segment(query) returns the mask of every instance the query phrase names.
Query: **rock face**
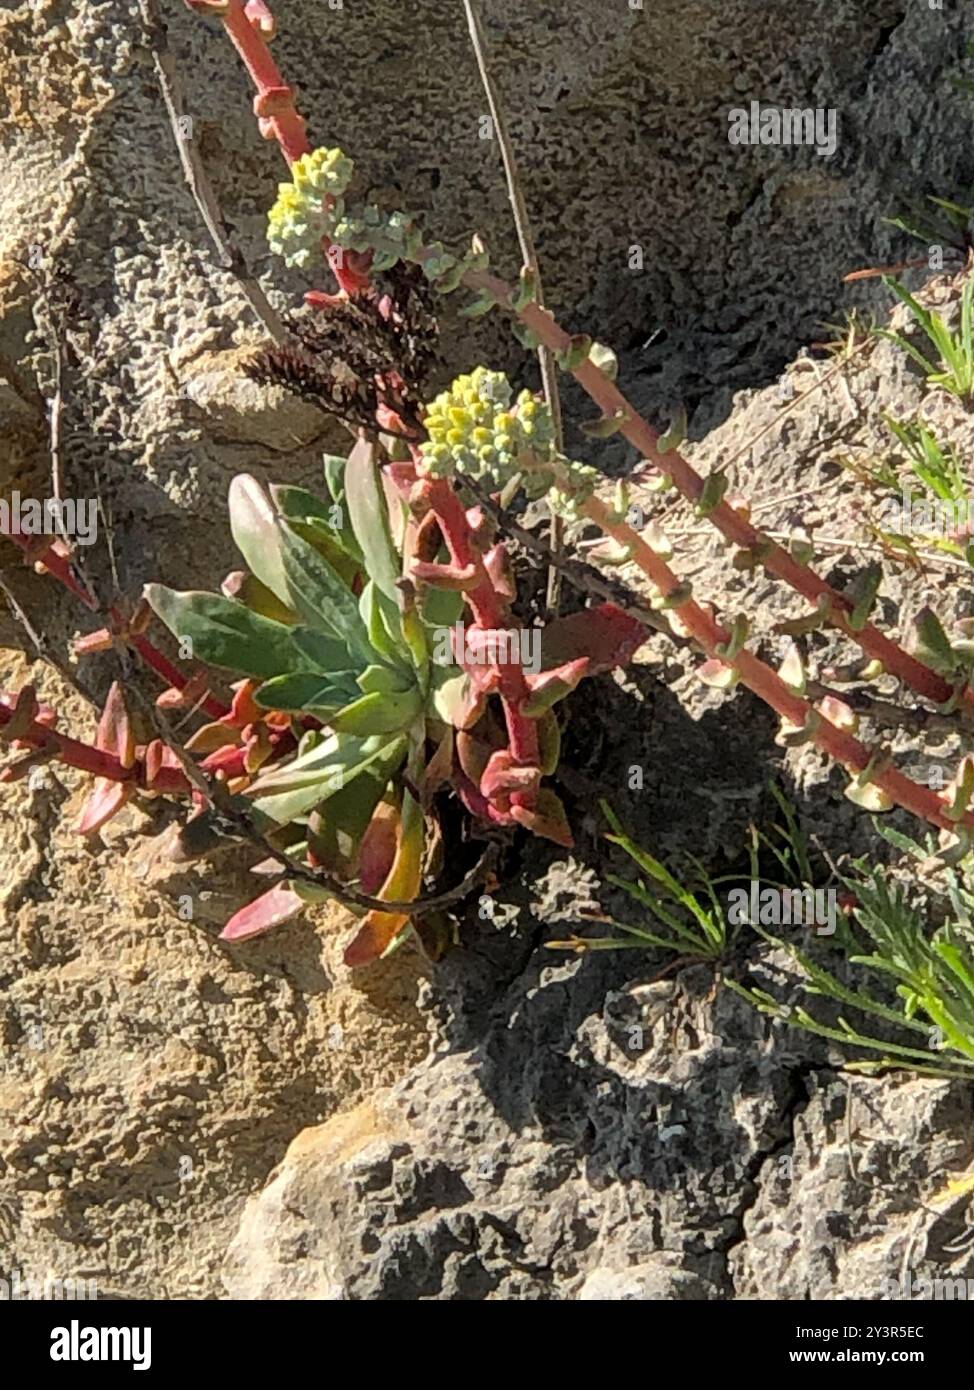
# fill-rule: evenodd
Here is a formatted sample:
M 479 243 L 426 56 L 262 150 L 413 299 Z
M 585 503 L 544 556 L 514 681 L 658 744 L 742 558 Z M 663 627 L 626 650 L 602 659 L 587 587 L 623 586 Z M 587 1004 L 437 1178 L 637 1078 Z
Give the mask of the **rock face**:
M 604 793 L 646 847 L 664 857 L 689 849 L 712 862 L 739 863 L 750 819 L 764 824 L 773 725 L 746 695 L 716 696 L 693 680 L 669 644 L 651 640 L 617 686 L 605 682 L 597 703 L 574 703 L 563 773 L 579 848 L 542 871 L 534 854 L 496 896 L 491 910 L 471 912 L 460 948 L 435 970 L 429 988 L 438 1049 L 415 1071 L 356 1113 L 299 1136 L 264 1193 L 251 1199 L 225 1265 L 224 1284 L 231 1296 L 272 1298 L 609 1300 L 906 1298 L 926 1280 L 970 1279 L 969 1199 L 939 1200 L 950 1174 L 969 1171 L 974 1155 L 971 1087 L 894 1075 L 881 1080 L 841 1073 L 842 1054 L 801 1033 L 769 1025 L 703 966 L 673 970 L 673 956 L 627 953 L 553 965 L 543 943 L 579 931 L 596 895 L 625 922 L 639 920 L 606 892 L 609 866 L 592 809 Z M 968 454 L 974 425 L 954 400 L 923 394 L 921 376 L 901 350 L 881 341 L 831 375 L 807 357 L 792 365 L 793 404 L 775 386 L 740 399 L 734 416 L 697 448 L 702 472 L 735 457 L 734 486 L 762 501 L 765 524 L 793 528 L 820 510 L 831 535 L 852 532 L 860 484 L 834 460 L 882 458 L 891 445 L 884 414 L 909 416 L 921 405 L 932 430 Z M 789 795 L 833 854 L 890 855 L 871 824 L 841 795 L 843 777 L 807 748 L 779 753 Z M 720 545 L 693 533 L 677 540 L 677 563 L 708 596 L 757 616 L 759 640 L 800 608 L 788 593 L 770 593 L 765 575 L 733 573 Z M 882 587 L 883 623 L 897 631 L 927 601 L 945 617 L 970 611 L 974 585 L 963 568 L 951 572 L 950 592 L 937 592 L 937 573 L 892 568 Z M 740 941 L 725 970 L 795 1002 L 795 975 L 751 941 Z M 898 756 L 915 774 L 957 761 L 956 737 L 899 729 L 892 736 Z M 820 568 L 842 586 L 862 561 L 841 546 Z M 933 282 L 927 292 L 950 322 L 957 313 L 957 288 Z M 893 822 L 915 834 L 907 816 Z
M 238 1296 L 380 1298 L 727 1298 L 787 1289 L 796 1296 L 864 1296 L 909 1253 L 918 1270 L 945 1272 L 962 1212 L 913 1228 L 942 1171 L 971 1162 L 969 1101 L 936 1083 L 854 1082 L 851 1140 L 846 1139 L 845 1087 L 825 1053 L 765 1027 L 700 971 L 638 992 L 642 957 L 555 965 L 537 949 L 559 919 L 571 921 L 605 867 L 595 848 L 594 797 L 607 790 L 653 849 L 694 848 L 713 862 L 733 853 L 762 798 L 773 725 L 750 704 L 694 705 L 680 670 L 655 655 L 619 689 L 605 680 L 597 711 L 576 701 L 563 774 L 584 854 L 509 883 L 510 916 L 465 927 L 466 946 L 435 973 L 436 1021 L 417 1018 L 412 1002 L 421 968 L 405 954 L 351 985 L 338 967 L 334 922 L 294 923 L 262 944 L 231 952 L 214 941 L 219 892 L 190 923 L 130 865 L 147 825 L 127 822 L 106 846 L 81 846 L 61 814 L 63 789 L 1 788 L 0 1253 L 4 1269 L 77 1271 L 119 1296 L 211 1296 L 245 1195 L 253 1194 L 225 1264 L 225 1288 Z M 686 400 L 698 435 L 728 416 L 734 391 L 763 383 L 846 304 L 876 298 L 876 287 L 842 289 L 841 275 L 904 250 L 883 221 L 907 195 L 958 195 L 974 181 L 971 106 L 945 79 L 961 59 L 968 17 L 904 0 L 654 0 L 654 4 L 485 0 L 482 7 L 517 145 L 550 300 L 564 321 L 617 347 L 626 388 L 655 417 Z M 260 337 L 236 282 L 218 267 L 181 174 L 135 0 L 0 2 L 0 206 L 0 489 L 47 494 L 51 346 L 43 308 L 55 294 L 68 305 L 63 464 L 66 490 L 103 499 L 115 542 L 88 556 L 94 578 L 131 598 L 150 577 L 184 588 L 213 586 L 233 564 L 224 502 L 233 472 L 317 485 L 322 450 L 344 440 L 329 422 L 239 378 L 239 357 Z M 341 143 L 356 160 L 363 194 L 416 212 L 446 242 L 484 231 L 500 269 L 518 268 L 495 140 L 482 139 L 485 106 L 456 2 L 279 0 L 277 54 L 320 143 Z M 173 1 L 164 7 L 198 145 L 234 237 L 280 311 L 314 282 L 268 256 L 263 226 L 283 165 L 256 133 L 245 76 L 222 32 Z M 837 153 L 728 145 L 728 110 L 755 101 L 838 111 Z M 815 396 L 799 422 L 765 438 L 746 480 L 787 495 L 849 422 Z M 534 360 L 514 345 L 499 317 L 459 323 L 453 302 L 444 309 L 444 375 L 482 359 L 533 380 Z M 79 614 L 6 550 L 0 568 L 51 641 L 74 635 Z M 720 461 L 769 422 L 770 398 L 762 395 L 704 446 Z M 31 680 L 85 727 L 50 672 L 4 652 L 0 685 Z M 836 797 L 829 826 L 845 847 L 854 818 Z M 630 764 L 647 769 L 643 798 L 626 796 Z M 822 791 L 826 774 L 803 764 L 797 786 Z M 435 1055 L 410 1073 L 426 1050 L 426 1021 L 434 1021 Z M 632 463 L 615 445 L 599 462 Z M 4 618 L 3 642 L 23 642 Z
M 848 1080 L 800 1043 L 769 1034 L 756 1015 L 726 990 L 712 1000 L 708 971 L 683 972 L 666 1013 L 653 1015 L 652 990 L 628 984 L 613 992 L 611 971 L 590 963 L 531 969 L 507 992 L 478 1048 L 431 1059 L 386 1093 L 296 1139 L 263 1193 L 249 1201 L 223 1270 L 226 1291 L 235 1298 L 621 1300 L 885 1298 L 905 1266 L 914 1279 L 970 1275 L 970 1255 L 946 1249 L 966 1229 L 962 1203 L 933 1214 L 919 1206 L 921 1194 L 944 1187 L 947 1171 L 970 1163 L 971 1092 L 931 1082 Z

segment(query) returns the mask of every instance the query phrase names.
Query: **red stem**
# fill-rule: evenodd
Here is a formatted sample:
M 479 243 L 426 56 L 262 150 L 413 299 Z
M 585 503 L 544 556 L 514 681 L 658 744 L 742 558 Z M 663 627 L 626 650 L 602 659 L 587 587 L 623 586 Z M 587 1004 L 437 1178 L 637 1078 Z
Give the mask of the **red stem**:
M 55 539 L 45 546 L 37 546 L 35 537 L 16 531 L 5 533 L 33 563 L 41 565 L 92 612 L 99 612 L 99 605 L 75 573 L 68 551 L 63 541 Z M 125 615 L 113 604 L 107 611 L 111 629 L 136 650 L 149 667 L 158 673 L 168 685 L 183 690 L 192 678 L 186 676 L 155 647 L 148 637 L 141 633 L 130 633 Z M 201 707 L 213 718 L 220 719 L 229 713 L 229 707 L 208 693 Z
M 480 551 L 472 539 L 464 505 L 448 480 L 424 478 L 423 494 L 435 513 L 454 565 L 458 568 L 474 567 L 476 579 L 472 587 L 463 592 L 479 628 L 489 630 L 501 630 L 508 622 L 507 607 L 496 591 L 483 563 Z M 530 694 L 521 664 L 516 661 L 496 662 L 500 678 L 499 694 L 503 705 L 512 754 L 519 765 L 536 768 L 540 761 L 537 721 L 523 715 L 520 709 Z M 537 796 L 527 792 L 514 792 L 511 798 L 512 804 L 532 807 Z
M 265 0 L 185 0 L 189 7 L 202 13 L 211 12 L 220 18 L 256 89 L 253 105 L 261 136 L 277 141 L 289 167 L 312 149 L 306 134 L 306 122 L 294 105 L 294 89 L 287 85 L 267 46 L 276 33 L 276 23 Z M 343 294 L 352 296 L 371 289 L 370 270 L 373 255 L 350 252 L 324 241 L 323 250 Z
M 778 674 L 750 652 L 743 650 L 731 661 L 721 655 L 717 648 L 728 643 L 731 635 L 702 607 L 692 599 L 678 606 L 679 618 L 706 653 L 733 666 L 745 684 L 780 715 L 798 728 L 804 727 L 814 707 L 788 687 Z M 677 577 L 663 559 L 628 525 L 615 521 L 609 508 L 599 498 L 591 498 L 585 505 L 585 514 L 606 533 L 621 544 L 631 548 L 633 560 L 664 595 L 672 594 L 680 587 Z M 945 813 L 945 803 L 931 789 L 918 785 L 893 768 L 875 774 L 873 781 L 901 806 L 940 828 L 956 832 L 961 825 L 974 829 L 974 812 L 967 813 L 960 822 L 952 822 Z M 836 761 L 856 773 L 865 771 L 873 755 L 859 740 L 835 726 L 823 715 L 812 740 Z
M 276 26 L 267 6 L 246 5 L 243 0 L 228 0 L 226 11 L 219 15 L 257 90 L 254 100 L 254 111 L 264 138 L 277 140 L 289 166 L 311 150 L 306 134 L 306 121 L 297 111 L 294 104 L 294 90 L 287 85 L 268 48 L 268 40 L 274 36 Z
M 95 776 L 119 782 L 137 781 L 140 773 L 139 762 L 128 768 L 115 756 L 90 745 L 81 742 L 37 722 L 33 721 L 27 730 L 18 737 L 17 742 L 35 749 L 53 752 L 59 761 Z M 0 729 L 9 723 L 13 716 L 13 710 L 0 702 Z
M 832 609 L 831 621 L 869 656 L 883 663 L 883 667 L 933 703 L 944 704 L 954 696 L 954 687 L 867 622 L 859 632 L 852 629 L 844 615 L 853 607 L 849 600 L 754 526 L 724 500 L 708 513 L 708 518 L 729 541 L 748 550 L 762 548 L 762 565 L 794 588 L 815 607 L 822 596 L 828 596 Z M 605 416 L 615 416 L 622 412 L 626 417 L 620 431 L 659 471 L 670 476 L 681 494 L 696 505 L 704 490 L 704 480 L 678 451 L 658 452 L 659 436 L 617 388 L 592 361 L 585 361 L 572 373 Z M 554 352 L 563 352 L 570 346 L 571 338 L 547 313 L 531 303 L 518 316 Z M 473 274 L 468 279 L 472 287 L 483 288 L 486 279 L 499 298 L 510 300 L 509 288 L 496 278 Z M 974 692 L 968 687 L 962 697 L 974 708 Z

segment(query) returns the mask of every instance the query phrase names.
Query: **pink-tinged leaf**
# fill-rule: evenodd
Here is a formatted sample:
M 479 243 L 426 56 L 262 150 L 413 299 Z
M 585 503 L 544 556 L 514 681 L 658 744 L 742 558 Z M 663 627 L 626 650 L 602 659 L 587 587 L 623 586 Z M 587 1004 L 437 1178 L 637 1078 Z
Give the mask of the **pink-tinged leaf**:
M 457 772 L 454 777 L 454 789 L 469 812 L 476 817 L 483 819 L 499 820 L 499 814 L 492 814 L 492 809 L 490 805 L 480 792 L 478 787 L 462 772 Z
M 228 503 L 231 531 L 234 541 L 244 558 L 249 569 L 280 603 L 289 606 L 289 593 L 281 550 L 281 537 L 276 510 L 261 484 L 249 474 L 241 474 L 234 477 L 229 488 Z
M 342 294 L 331 294 L 323 291 L 311 290 L 304 293 L 304 301 L 310 307 L 319 311 L 327 311 L 346 304 L 346 296 Z M 188 4 L 192 0 L 187 0 Z
M 382 899 L 409 902 L 416 898 L 421 888 L 425 830 L 422 808 L 407 790 L 404 795 L 395 860 L 379 894 Z M 411 920 L 410 915 L 374 910 L 369 912 L 344 954 L 344 962 L 352 968 L 366 964 L 381 956 L 401 932 L 407 928 Z
M 76 656 L 88 655 L 112 650 L 117 639 L 110 629 L 106 627 L 80 638 L 74 640 L 71 645 Z
M 422 804 L 425 810 L 429 808 L 437 791 L 451 780 L 454 760 L 454 729 L 448 726 L 446 731 L 426 766 L 421 785 Z
M 159 792 L 184 791 L 189 789 L 190 785 L 178 758 L 171 748 L 158 739 L 154 739 L 145 748 L 143 759 L 145 786 L 147 790 Z
M 190 709 L 198 705 L 208 692 L 209 678 L 205 671 L 200 671 L 181 687 L 174 686 L 169 688 L 157 697 L 155 703 L 157 708 L 166 709 Z
M 541 788 L 538 793 L 536 804 L 532 809 L 521 806 L 511 806 L 511 817 L 533 833 L 548 839 L 565 848 L 573 848 L 574 840 L 563 805 L 557 795 L 548 788 Z
M 583 678 L 591 673 L 589 657 L 582 657 L 556 668 L 543 671 L 537 675 L 528 675 L 524 678 L 531 693 L 521 706 L 521 713 L 528 718 L 535 718 L 546 712 L 558 701 L 574 690 Z
M 410 461 L 395 461 L 385 464 L 383 468 L 383 475 L 391 481 L 404 500 L 408 500 L 413 487 L 417 480 L 417 476 L 415 462 Z
M 410 566 L 410 576 L 415 582 L 428 584 L 434 587 L 455 591 L 467 591 L 476 587 L 478 580 L 477 566 L 472 562 L 462 567 L 446 563 L 442 564 L 415 559 Z
M 620 666 L 625 666 L 649 635 L 645 626 L 613 603 L 606 603 L 553 621 L 543 629 L 541 640 L 541 664 L 544 671 L 565 665 L 582 657 L 588 657 L 590 664 L 587 674 L 592 675 Z
M 123 767 L 130 768 L 135 765 L 136 745 L 122 689 L 118 682 L 112 682 L 99 723 L 95 741 L 96 747 L 117 757 Z
M 135 788 L 133 782 L 119 782 L 98 777 L 86 801 L 80 818 L 75 828 L 76 832 L 83 835 L 92 835 L 98 832 L 127 802 Z
M 506 546 L 502 543 L 497 543 L 484 555 L 484 565 L 493 585 L 496 595 L 507 601 L 513 601 L 516 597 L 516 590 L 509 557 Z
M 489 802 L 495 800 L 499 794 L 533 791 L 538 787 L 541 775 L 540 767 L 519 765 L 514 760 L 509 750 L 501 749 L 491 755 L 480 782 L 480 791 Z
M 217 750 L 209 755 L 202 761 L 201 766 L 205 771 L 213 773 L 222 773 L 229 778 L 236 778 L 243 775 L 246 769 L 247 748 L 236 744 Z
M 260 935 L 294 917 L 302 910 L 305 904 L 301 897 L 286 883 L 281 883 L 270 889 L 242 908 L 229 919 L 220 935 L 220 939 L 226 941 L 240 941 Z
M 13 696 L 3 696 L 3 706 L 12 711 L 11 716 L 4 722 L 3 735 L 5 741 L 13 742 L 24 737 L 30 731 L 32 726 L 37 720 L 39 708 L 34 688 L 28 684 Z
M 399 808 L 388 802 L 380 802 L 362 838 L 359 857 L 359 878 L 362 891 L 370 896 L 377 894 L 389 875 L 395 858 L 400 820 Z
M 723 690 L 733 689 L 739 681 L 740 677 L 736 667 L 717 658 L 710 658 L 701 664 L 696 673 L 699 679 L 708 687 Z

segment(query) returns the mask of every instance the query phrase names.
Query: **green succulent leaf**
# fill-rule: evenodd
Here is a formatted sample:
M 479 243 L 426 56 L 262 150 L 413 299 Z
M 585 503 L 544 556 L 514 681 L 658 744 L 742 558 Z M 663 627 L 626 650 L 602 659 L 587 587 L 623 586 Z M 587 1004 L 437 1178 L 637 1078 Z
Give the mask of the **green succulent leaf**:
M 284 767 L 275 768 L 258 779 L 251 789 L 254 804 L 258 811 L 280 825 L 286 824 L 322 805 L 368 770 L 378 765 L 393 769 L 401 762 L 407 747 L 407 740 L 403 735 L 391 739 L 387 736 L 361 738 L 335 733 Z
M 358 601 L 330 564 L 307 542 L 286 525 L 281 526 L 284 567 L 288 585 L 289 602 L 312 628 L 345 642 L 351 652 L 362 658 L 364 664 L 370 664 L 375 657 L 359 611 Z
M 358 602 L 359 612 L 375 653 L 400 668 L 411 669 L 410 655 L 402 636 L 401 617 L 397 606 L 378 589 L 370 580 L 364 587 Z
M 216 667 L 256 678 L 268 678 L 286 673 L 314 669 L 316 662 L 299 644 L 300 630 L 261 616 L 233 600 L 201 591 L 180 592 L 153 583 L 145 588 L 145 598 L 155 613 L 177 638 L 190 640 L 194 657 Z M 320 655 L 334 658 L 340 652 L 347 656 L 340 644 L 331 644 Z
M 239 474 L 232 480 L 229 491 L 228 502 L 231 532 L 235 543 L 251 572 L 280 601 L 289 607 L 288 589 L 282 557 L 280 533 L 274 508 L 260 484 L 249 474 Z
M 341 501 L 325 501 L 305 489 L 288 485 L 272 485 L 270 491 L 277 510 L 292 528 L 323 555 L 349 585 L 362 570 L 364 562 L 361 549 L 353 531 L 347 503 L 343 495 Z
M 846 596 L 853 604 L 853 608 L 848 617 L 849 626 L 855 632 L 861 631 L 868 621 L 876 599 L 883 577 L 882 567 L 877 563 L 872 563 L 856 575 L 849 586 Z
M 468 675 L 455 665 L 434 664 L 431 668 L 432 686 L 432 708 L 443 722 L 457 729 L 468 729 L 476 722 L 482 707 L 482 699 L 478 696 Z
M 415 688 L 415 682 L 411 675 L 399 668 L 394 669 L 384 665 L 373 665 L 366 668 L 358 677 L 357 684 L 362 693 L 372 693 L 404 694 Z
M 330 722 L 333 728 L 339 732 L 360 737 L 391 733 L 408 729 L 422 711 L 422 696 L 415 687 L 409 692 L 375 692 L 362 695 L 331 718 Z
M 309 827 L 309 845 L 318 864 L 327 871 L 350 876 L 353 871 L 360 844 L 377 806 L 387 790 L 390 774 L 394 769 L 387 760 L 380 759 L 332 796 L 321 811 L 313 813 Z
M 390 531 L 388 505 L 375 461 L 375 445 L 360 439 L 350 453 L 344 475 L 345 495 L 352 527 L 361 549 L 368 574 L 381 593 L 395 604 L 398 596 L 397 583 L 401 576 L 401 561 L 394 548 Z
M 345 643 L 308 627 L 299 626 L 291 629 L 293 643 L 303 659 L 300 669 L 326 674 L 350 671 L 353 676 L 366 664 L 351 654 Z
M 925 607 L 916 615 L 914 627 L 912 649 L 915 656 L 940 674 L 945 675 L 953 674 L 957 667 L 957 658 L 951 647 L 950 642 L 937 616 L 930 607 Z
M 425 590 L 422 599 L 422 617 L 427 626 L 434 629 L 451 628 L 462 618 L 465 602 L 463 591 L 430 587 Z
M 336 672 L 326 676 L 318 673 L 298 672 L 279 676 L 264 682 L 255 693 L 255 702 L 263 708 L 297 713 L 310 712 L 323 718 L 340 710 L 357 697 L 354 672 Z

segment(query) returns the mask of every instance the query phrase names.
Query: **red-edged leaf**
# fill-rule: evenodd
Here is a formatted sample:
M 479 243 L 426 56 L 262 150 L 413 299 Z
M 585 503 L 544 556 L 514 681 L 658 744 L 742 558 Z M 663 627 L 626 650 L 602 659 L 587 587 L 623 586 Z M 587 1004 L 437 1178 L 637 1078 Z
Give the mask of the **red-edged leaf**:
M 296 916 L 305 905 L 301 897 L 284 882 L 270 889 L 242 908 L 229 919 L 220 935 L 220 939 L 226 941 L 239 941 L 259 935 Z
M 400 816 L 398 807 L 388 802 L 380 802 L 362 838 L 359 859 L 359 878 L 362 891 L 370 896 L 377 894 L 391 872 L 396 853 Z
M 511 806 L 511 818 L 534 833 L 567 848 L 574 847 L 574 840 L 563 805 L 557 795 L 548 788 L 541 788 L 538 793 L 536 804 L 532 809 L 519 806 Z
M 91 835 L 99 831 L 126 803 L 134 790 L 134 784 L 130 782 L 119 782 L 98 777 L 95 782 L 92 790 L 87 799 L 81 816 L 75 828 L 77 833 Z
M 537 788 L 541 777 L 540 767 L 519 765 L 514 760 L 509 750 L 503 749 L 492 754 L 480 782 L 481 793 L 490 801 L 494 800 L 499 793 L 529 792 Z
M 558 667 L 525 677 L 530 693 L 529 697 L 522 704 L 521 711 L 527 718 L 535 718 L 546 712 L 558 701 L 574 690 L 583 678 L 591 673 L 589 657 L 582 657 Z
M 543 629 L 541 639 L 541 667 L 545 672 L 585 656 L 590 660 L 589 675 L 626 665 L 648 636 L 647 629 L 615 604 L 605 603 L 572 615 L 554 620 Z
M 124 768 L 130 768 L 135 764 L 136 745 L 122 689 L 118 682 L 112 682 L 98 726 L 95 742 L 98 749 L 115 755 Z
M 378 896 L 387 900 L 411 901 L 420 893 L 425 832 L 422 808 L 407 791 L 404 795 L 395 860 Z M 352 967 L 366 964 L 380 957 L 410 922 L 409 915 L 370 911 L 344 954 L 345 963 Z

